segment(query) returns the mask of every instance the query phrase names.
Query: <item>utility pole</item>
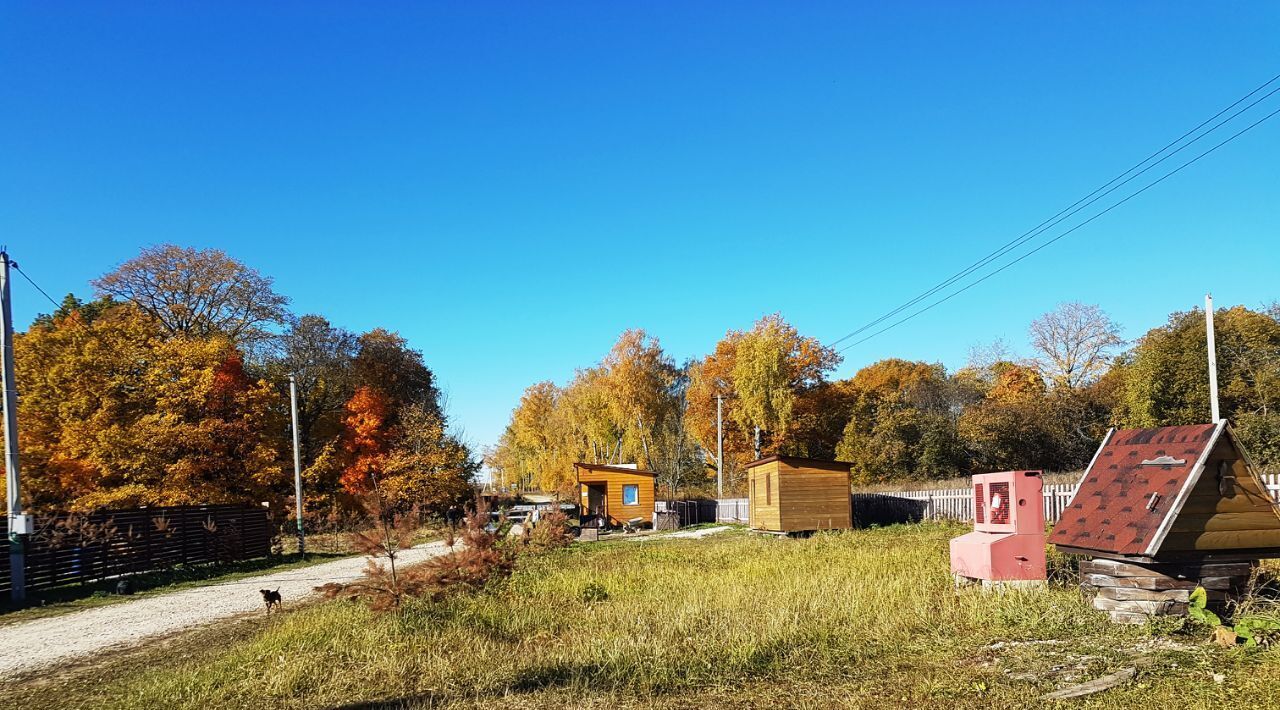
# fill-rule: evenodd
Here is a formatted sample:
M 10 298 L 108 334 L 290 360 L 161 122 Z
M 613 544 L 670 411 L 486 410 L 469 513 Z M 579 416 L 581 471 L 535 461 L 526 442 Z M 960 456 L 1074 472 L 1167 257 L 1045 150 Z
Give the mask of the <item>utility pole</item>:
M 717 394 L 716 398 L 717 400 L 717 498 L 723 498 L 723 438 L 722 415 L 722 402 L 723 398 L 721 394 Z
M 1216 362 L 1216 352 L 1213 303 L 1211 294 L 1206 294 L 1205 301 L 1207 346 L 1211 411 L 1213 424 L 1217 424 L 1220 420 L 1220 416 Z
M 3 392 L 5 459 L 11 594 L 12 602 L 22 602 L 25 597 L 25 552 L 23 536 L 31 533 L 31 520 L 23 511 L 21 498 L 19 454 L 16 407 L 16 386 L 13 359 L 14 355 L 10 281 L 10 260 L 6 251 L 0 251 L 0 343 L 0 352 Z
M 294 470 L 296 523 L 299 556 L 305 557 L 305 539 L 303 519 L 303 502 L 301 482 L 300 449 L 299 438 L 296 381 L 295 375 L 289 375 L 291 411 Z

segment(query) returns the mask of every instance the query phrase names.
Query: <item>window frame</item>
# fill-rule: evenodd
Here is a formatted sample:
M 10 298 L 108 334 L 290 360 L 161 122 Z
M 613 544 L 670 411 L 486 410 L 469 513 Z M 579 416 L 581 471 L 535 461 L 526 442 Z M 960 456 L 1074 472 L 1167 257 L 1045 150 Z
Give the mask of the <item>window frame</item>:
M 627 507 L 638 506 L 639 504 L 639 484 L 622 484 L 622 505 Z M 632 502 L 628 502 L 628 493 L 629 489 L 633 494 Z

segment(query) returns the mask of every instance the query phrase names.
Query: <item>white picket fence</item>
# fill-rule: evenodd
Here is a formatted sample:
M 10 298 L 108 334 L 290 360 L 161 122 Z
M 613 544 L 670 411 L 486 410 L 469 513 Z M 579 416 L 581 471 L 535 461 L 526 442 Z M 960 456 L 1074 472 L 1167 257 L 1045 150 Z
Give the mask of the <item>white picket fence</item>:
M 745 523 L 749 521 L 749 498 L 735 498 L 733 499 L 717 499 L 717 522 L 728 523 Z
M 900 498 L 924 503 L 922 517 L 929 520 L 947 519 L 965 521 L 973 521 L 973 509 L 972 490 L 967 488 L 954 489 L 928 489 L 878 492 L 873 494 L 853 494 L 860 504 L 884 508 L 884 502 L 874 502 L 880 497 Z M 1043 508 L 1047 522 L 1057 522 L 1072 499 L 1076 488 L 1076 484 L 1046 484 L 1043 490 Z M 713 501 L 704 501 L 704 506 L 715 505 L 714 513 L 716 522 L 729 523 L 746 523 L 749 518 L 749 498 L 726 498 Z M 1280 502 L 1280 474 L 1263 474 L 1262 478 L 1269 493 Z M 669 505 L 663 501 L 658 501 L 655 508 L 660 512 L 667 510 Z M 699 520 L 708 520 L 710 513 L 703 513 Z
M 936 490 L 922 490 L 881 492 L 877 495 L 909 499 L 926 503 L 923 514 L 925 519 L 950 519 L 964 521 L 973 521 L 973 493 L 971 489 L 938 489 Z M 1046 521 L 1056 523 L 1074 496 L 1076 484 L 1046 484 L 1043 490 L 1043 505 Z M 1263 474 L 1262 478 L 1267 490 L 1275 500 L 1280 501 L 1280 474 Z
M 945 519 L 973 521 L 973 489 L 940 489 L 938 490 L 926 490 L 887 492 L 879 492 L 880 495 L 924 502 L 923 518 L 931 520 Z M 1043 507 L 1046 520 L 1050 522 L 1056 522 L 1073 497 L 1076 486 L 1072 484 L 1050 484 L 1043 487 Z

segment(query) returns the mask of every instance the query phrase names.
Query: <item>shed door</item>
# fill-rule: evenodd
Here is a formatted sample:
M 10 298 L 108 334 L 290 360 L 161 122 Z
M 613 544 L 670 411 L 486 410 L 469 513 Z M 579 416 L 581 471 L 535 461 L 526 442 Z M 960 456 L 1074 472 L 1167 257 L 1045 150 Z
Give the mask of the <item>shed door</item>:
M 587 508 L 589 514 L 603 516 L 607 515 L 607 501 L 606 488 L 605 484 L 586 484 L 587 494 Z

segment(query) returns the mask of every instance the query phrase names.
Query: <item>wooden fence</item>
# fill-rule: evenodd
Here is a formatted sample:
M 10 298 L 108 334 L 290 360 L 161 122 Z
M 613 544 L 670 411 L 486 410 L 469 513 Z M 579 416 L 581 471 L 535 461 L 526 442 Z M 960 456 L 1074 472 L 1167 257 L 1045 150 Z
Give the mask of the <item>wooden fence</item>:
M 36 516 L 35 533 L 27 538 L 25 565 L 26 588 L 29 592 L 72 583 L 86 583 L 123 575 L 163 570 L 179 565 L 195 565 L 243 560 L 266 556 L 270 551 L 273 529 L 266 508 L 240 505 L 206 505 L 197 506 L 156 507 L 106 511 L 84 515 L 57 514 Z M 0 591 L 6 594 L 10 588 L 9 556 L 3 553 L 0 557 Z M 7 538 L 7 520 L 0 517 L 0 539 Z

